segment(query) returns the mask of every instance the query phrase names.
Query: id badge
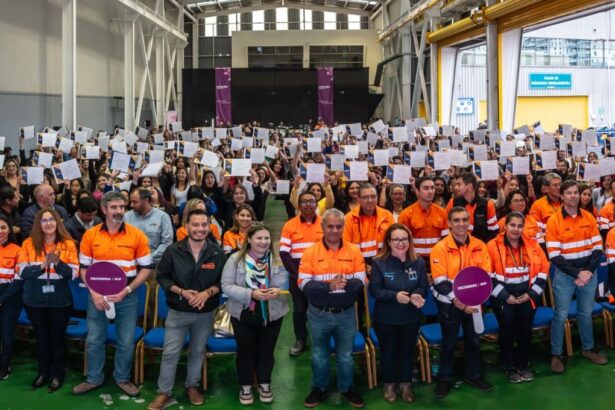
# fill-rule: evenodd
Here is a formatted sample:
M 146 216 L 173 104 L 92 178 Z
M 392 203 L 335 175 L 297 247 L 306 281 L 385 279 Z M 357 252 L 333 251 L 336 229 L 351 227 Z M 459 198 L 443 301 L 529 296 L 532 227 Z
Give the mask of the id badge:
M 54 285 L 44 285 L 43 287 L 42 285 L 42 290 L 43 294 L 55 293 Z

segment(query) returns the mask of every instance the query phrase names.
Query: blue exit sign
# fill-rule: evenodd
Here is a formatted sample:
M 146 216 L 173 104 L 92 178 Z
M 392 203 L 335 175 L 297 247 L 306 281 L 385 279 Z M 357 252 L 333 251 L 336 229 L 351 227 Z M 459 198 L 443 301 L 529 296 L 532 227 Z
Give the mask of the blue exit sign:
M 572 74 L 562 74 L 540 73 L 529 73 L 529 89 L 572 89 Z

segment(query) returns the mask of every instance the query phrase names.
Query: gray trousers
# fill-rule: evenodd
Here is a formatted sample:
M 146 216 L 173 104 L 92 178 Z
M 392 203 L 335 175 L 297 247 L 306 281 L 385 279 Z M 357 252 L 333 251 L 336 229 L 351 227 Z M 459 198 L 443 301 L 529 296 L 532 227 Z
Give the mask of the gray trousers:
M 197 387 L 200 381 L 206 342 L 211 332 L 214 312 L 202 313 L 181 312 L 170 309 L 165 324 L 165 332 L 164 347 L 158 381 L 158 392 L 171 396 L 175 380 L 176 370 L 188 333 L 190 334 L 189 350 L 187 364 L 187 373 L 184 387 Z

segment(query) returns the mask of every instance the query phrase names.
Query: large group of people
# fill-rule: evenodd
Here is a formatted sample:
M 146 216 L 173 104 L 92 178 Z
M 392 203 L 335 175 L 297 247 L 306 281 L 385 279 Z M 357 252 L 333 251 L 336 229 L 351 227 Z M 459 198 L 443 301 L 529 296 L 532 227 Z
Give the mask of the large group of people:
M 69 152 L 40 144 L 27 153 L 24 132 L 19 137 L 19 156 L 6 147 L 0 187 L 0 381 L 10 377 L 17 319 L 24 308 L 37 341 L 38 374 L 31 384 L 32 391 L 46 385 L 50 393 L 62 388 L 65 376 L 66 328 L 73 313 L 70 280 L 84 281 L 88 268 L 102 261 L 118 265 L 126 276 L 126 287 L 114 295 L 102 295 L 88 288 L 86 380 L 71 389 L 78 396 L 103 385 L 110 309 L 114 308 L 115 352 L 113 378 L 120 390 L 131 397 L 141 391 L 131 380 L 136 328 L 139 319 L 138 288 L 146 282 L 160 286 L 169 307 L 155 400 L 147 408 L 164 409 L 171 403 L 178 361 L 189 339 L 185 394 L 194 406 L 205 401 L 199 387 L 207 339 L 213 334 L 215 312 L 225 306 L 237 345 L 236 364 L 240 403 L 273 401 L 274 352 L 284 316 L 292 309 L 294 343 L 288 347 L 290 357 L 311 350 L 312 380 L 304 405 L 311 408 L 325 400 L 330 388 L 330 354 L 335 351 L 337 389 L 354 408 L 366 405 L 354 383 L 353 345 L 356 332 L 367 334 L 366 325 L 372 322 L 378 341 L 384 400 L 416 401 L 412 385 L 415 351 L 426 303 L 436 303 L 442 337 L 436 397 L 444 398 L 453 387 L 455 352 L 459 336 L 464 340 L 464 382 L 486 393 L 494 388 L 481 373 L 480 336 L 472 316 L 484 308 L 465 305 L 454 295 L 455 276 L 466 267 L 479 267 L 492 276 L 491 308 L 498 320 L 501 364 L 512 384 L 535 379 L 530 367 L 532 325 L 537 306 L 551 303 L 555 311 L 551 325 L 551 371 L 564 373 L 563 349 L 566 320 L 574 296 L 583 356 L 597 364 L 608 363 L 594 344 L 592 317 L 601 259 L 606 255 L 609 272 L 606 289 L 615 293 L 615 179 L 601 173 L 588 175 L 588 169 L 612 155 L 597 138 L 577 130 L 568 136 L 557 130 L 550 148 L 529 128 L 522 134 L 504 136 L 482 132 L 465 136 L 415 122 L 404 124 L 400 141 L 400 129 L 369 125 L 328 128 L 321 122 L 308 129 L 265 129 L 255 123 L 227 128 L 198 128 L 177 132 L 177 124 L 148 131 L 116 129 L 112 136 L 81 129 L 73 134 Z M 263 224 L 269 198 L 283 203 L 279 250 L 273 240 L 278 234 Z M 511 166 L 499 143 L 514 143 L 513 158 L 527 158 L 528 168 Z M 573 157 L 566 143 L 585 141 L 585 155 Z M 551 167 L 538 160 L 538 155 L 551 149 L 558 159 Z M 64 131 L 44 130 L 59 140 L 72 137 Z M 51 166 L 41 166 L 42 154 L 51 155 Z M 61 179 L 68 168 L 80 178 Z M 486 162 L 495 163 L 495 173 L 486 174 Z M 43 168 L 42 181 L 35 178 L 34 168 Z M 550 281 L 554 301 L 545 296 Z M 482 147 L 486 157 L 474 159 Z

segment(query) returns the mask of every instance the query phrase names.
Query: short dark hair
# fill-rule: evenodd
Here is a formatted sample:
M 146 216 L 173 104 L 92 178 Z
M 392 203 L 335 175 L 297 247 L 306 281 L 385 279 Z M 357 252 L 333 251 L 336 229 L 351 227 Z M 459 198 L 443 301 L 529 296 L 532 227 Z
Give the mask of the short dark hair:
M 469 213 L 465 207 L 459 206 L 454 206 L 449 212 L 447 218 L 449 222 L 452 220 L 452 215 L 456 213 L 463 212 L 467 213 L 469 216 Z
M 308 190 L 301 193 L 298 198 L 298 200 L 299 204 L 302 200 L 304 196 L 310 196 L 314 197 L 314 199 L 316 198 L 315 195 L 313 195 L 315 194 Z
M 428 181 L 432 181 L 433 183 L 434 179 L 432 177 L 428 176 L 421 176 L 415 180 L 415 188 L 420 191 L 420 187 L 423 182 Z
M 138 193 L 140 199 L 143 200 L 148 200 L 150 203 L 152 200 L 152 195 L 150 190 L 146 188 L 139 188 L 135 191 Z
M 378 192 L 374 185 L 368 182 L 363 182 L 365 183 L 361 183 L 359 187 L 359 196 L 360 196 L 362 191 L 365 190 L 370 189 L 374 190 L 378 195 Z
M 198 209 L 193 209 L 188 215 L 186 221 L 188 223 L 190 221 L 191 217 L 197 215 L 201 215 L 207 217 L 209 221 L 209 218 L 207 213 L 205 210 L 196 208 Z
M 15 196 L 17 191 L 12 187 L 7 185 L 0 188 L 0 204 L 4 204 L 6 202 L 10 200 L 13 200 Z
M 93 212 L 98 211 L 98 205 L 95 199 L 91 197 L 82 197 L 77 200 L 77 209 L 82 213 L 89 213 Z
M 475 174 L 469 172 L 465 172 L 461 174 L 457 177 L 463 180 L 464 184 L 471 184 L 475 190 L 477 188 L 477 184 L 478 180 Z
M 560 187 L 560 195 L 562 195 L 563 194 L 565 190 L 569 189 L 571 187 L 576 186 L 578 190 L 579 188 L 579 184 L 577 181 L 571 180 L 567 180 L 563 182 Z

